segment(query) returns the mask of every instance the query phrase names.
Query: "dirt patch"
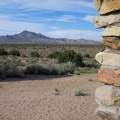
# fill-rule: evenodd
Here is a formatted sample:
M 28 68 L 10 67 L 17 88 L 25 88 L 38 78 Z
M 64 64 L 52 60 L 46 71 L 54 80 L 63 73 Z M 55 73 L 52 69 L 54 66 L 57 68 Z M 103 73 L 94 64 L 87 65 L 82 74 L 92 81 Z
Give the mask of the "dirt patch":
M 76 76 L 27 76 L 26 78 L 22 79 L 13 79 L 11 78 L 4 81 L 0 82 L 0 94 L 0 120 L 96 120 L 95 113 L 95 111 L 98 106 L 95 101 L 94 94 L 95 89 L 98 87 L 103 85 L 103 84 L 97 81 L 96 78 L 96 74 L 82 74 L 84 75 Z M 83 91 L 86 95 L 82 96 L 74 96 L 74 92 L 73 91 L 75 87 L 76 87 L 79 86 Z M 59 95 L 55 95 L 55 89 L 59 89 Z

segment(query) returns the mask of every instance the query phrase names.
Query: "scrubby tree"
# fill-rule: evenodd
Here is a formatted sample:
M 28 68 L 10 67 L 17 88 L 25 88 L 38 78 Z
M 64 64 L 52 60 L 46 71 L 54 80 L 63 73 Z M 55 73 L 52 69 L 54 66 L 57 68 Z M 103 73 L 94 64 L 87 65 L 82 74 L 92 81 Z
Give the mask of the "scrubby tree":
M 0 55 L 2 56 L 3 55 L 7 55 L 7 50 L 6 52 L 4 48 L 0 48 Z
M 47 57 L 50 58 L 55 58 L 53 59 L 60 57 L 62 53 L 59 51 L 54 51 L 54 52 L 48 55 Z
M 14 50 L 9 51 L 9 53 L 7 54 L 15 56 L 20 56 L 20 51 L 18 50 L 12 49 Z
M 33 51 L 35 52 L 31 52 L 31 57 L 40 57 L 40 56 L 37 51 Z
M 86 58 L 90 58 L 89 54 L 84 54 L 85 59 Z
M 57 51 L 58 52 L 54 52 L 47 56 L 50 58 L 57 58 L 59 63 L 65 63 L 70 62 L 74 63 L 78 66 L 82 66 L 83 68 L 84 64 L 83 61 L 83 57 L 81 56 L 82 55 L 74 52 L 76 51 L 72 50 L 66 50 L 61 53 Z

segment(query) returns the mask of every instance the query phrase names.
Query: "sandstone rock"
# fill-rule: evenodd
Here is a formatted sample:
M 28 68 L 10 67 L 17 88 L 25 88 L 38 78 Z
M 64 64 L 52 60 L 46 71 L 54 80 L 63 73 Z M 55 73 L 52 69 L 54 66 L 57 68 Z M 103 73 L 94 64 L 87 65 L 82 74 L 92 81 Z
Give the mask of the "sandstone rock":
M 118 54 L 108 53 L 102 52 L 98 52 L 100 53 L 96 54 L 95 59 L 101 64 L 107 65 L 116 66 L 120 67 L 120 55 Z
M 118 25 L 114 26 L 113 26 L 105 28 L 105 29 L 102 35 L 103 37 L 106 36 L 120 36 L 120 26 Z
M 101 65 L 100 69 L 101 67 L 101 69 L 104 68 L 109 68 L 116 69 L 120 69 L 120 67 L 116 66 L 106 65 Z
M 120 0 L 104 0 L 102 3 L 101 7 L 99 11 L 99 12 L 101 15 L 104 14 L 116 11 L 120 10 Z
M 115 86 L 107 85 L 100 87 L 96 89 L 95 94 L 95 99 L 98 104 L 98 105 L 103 106 L 110 106 L 114 105 L 115 106 L 120 107 L 120 88 Z
M 94 18 L 94 21 L 96 28 L 106 27 L 106 26 L 117 23 L 120 23 L 120 13 L 118 14 L 113 14 L 101 16 L 98 16 Z
M 108 47 L 106 47 L 106 50 L 105 48 L 104 53 L 109 53 L 120 54 L 120 50 L 116 50 L 112 48 Z
M 94 4 L 97 9 L 98 10 L 99 10 L 102 4 L 103 0 L 93 0 Z
M 119 109 L 115 107 L 108 107 L 102 106 L 98 108 L 97 107 L 96 114 L 98 117 L 98 119 L 103 120 L 120 120 L 120 117 L 118 113 Z
M 98 77 L 98 80 L 104 83 L 111 84 L 111 85 L 120 86 L 120 69 L 116 69 L 106 68 L 102 68 L 104 69 L 99 69 L 97 79 Z
M 106 46 L 110 47 L 117 50 L 120 50 L 120 40 L 116 40 L 108 39 L 109 40 L 105 39 L 101 41 L 102 44 Z

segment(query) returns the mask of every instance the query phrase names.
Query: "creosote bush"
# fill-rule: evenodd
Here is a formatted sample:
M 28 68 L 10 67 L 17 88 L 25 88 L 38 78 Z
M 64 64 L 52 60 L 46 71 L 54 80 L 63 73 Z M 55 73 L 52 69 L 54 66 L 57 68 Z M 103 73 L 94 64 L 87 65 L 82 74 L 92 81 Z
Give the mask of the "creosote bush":
M 31 52 L 31 57 L 40 57 L 40 56 L 36 50 L 35 52 Z
M 88 54 L 84 54 L 84 58 L 90 58 L 90 55 Z
M 9 55 L 17 56 L 20 56 L 21 55 L 19 50 L 16 50 L 14 49 L 8 52 Z
M 32 74 L 39 75 L 37 74 L 51 75 L 65 75 L 69 73 L 71 73 L 71 75 L 74 71 L 76 67 L 75 64 L 74 64 L 70 62 L 66 63 L 58 64 L 50 65 L 52 64 L 43 64 L 39 65 L 41 64 L 37 65 L 39 64 L 34 64 L 33 66 L 33 64 L 28 66 L 26 69 L 26 74 Z
M 8 60 L 4 60 L 4 61 L 0 63 L 0 79 L 5 79 L 7 77 L 24 77 L 25 69 L 24 68 L 20 66 L 20 62 L 19 61 L 14 59 L 15 60 L 11 59 L 13 60 L 10 59 L 6 59 Z
M 47 57 L 49 58 L 56 59 L 54 58 L 58 58 L 63 54 L 59 51 L 54 51 L 54 52 L 48 55 Z
M 1 56 L 6 55 L 7 55 L 7 50 L 6 52 L 4 48 L 0 48 L 0 54 Z
M 66 50 L 62 52 L 56 51 L 48 55 L 49 58 L 57 58 L 59 63 L 64 63 L 71 62 L 76 64 L 76 66 L 80 66 L 83 67 L 84 66 L 83 59 L 83 58 L 80 53 L 77 53 L 73 50 Z

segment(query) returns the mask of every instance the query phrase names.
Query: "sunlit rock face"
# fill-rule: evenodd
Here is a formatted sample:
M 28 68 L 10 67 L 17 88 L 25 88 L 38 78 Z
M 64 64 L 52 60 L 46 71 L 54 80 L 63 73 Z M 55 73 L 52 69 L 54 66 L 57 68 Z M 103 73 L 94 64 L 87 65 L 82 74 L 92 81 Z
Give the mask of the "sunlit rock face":
M 96 89 L 95 94 L 95 99 L 97 103 L 99 106 L 96 110 L 96 114 L 99 119 L 102 120 L 120 120 L 120 0 L 93 0 L 95 6 L 98 11 L 99 15 L 95 17 L 94 21 L 96 28 L 104 28 L 104 30 L 101 36 L 103 37 L 102 42 L 101 40 L 102 45 L 106 46 L 106 50 L 97 54 L 96 55 L 95 59 L 101 64 L 101 66 L 98 72 L 98 77 L 97 77 L 99 81 L 105 83 L 105 85 Z

